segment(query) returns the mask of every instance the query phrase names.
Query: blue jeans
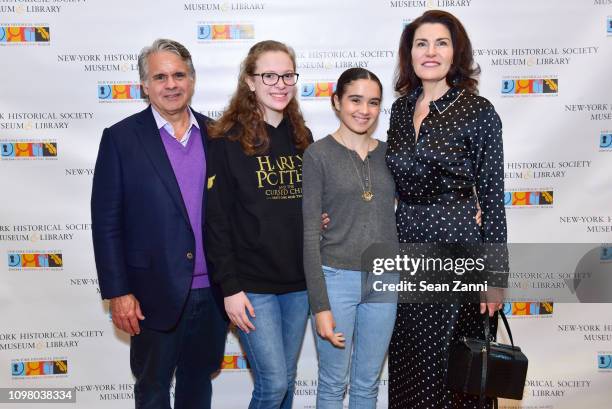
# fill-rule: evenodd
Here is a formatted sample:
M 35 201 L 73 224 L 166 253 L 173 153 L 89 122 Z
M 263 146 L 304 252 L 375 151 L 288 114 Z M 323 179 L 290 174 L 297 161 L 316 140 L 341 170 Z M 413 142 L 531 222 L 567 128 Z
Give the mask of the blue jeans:
M 342 332 L 345 337 L 345 348 L 336 348 L 328 341 L 316 335 L 316 343 L 319 359 L 319 373 L 317 399 L 317 409 L 341 409 L 349 378 L 350 368 L 349 409 L 375 409 L 377 401 L 379 378 L 395 322 L 397 304 L 393 302 L 381 303 L 363 303 L 362 280 L 365 275 L 361 272 L 324 267 L 323 271 L 332 312 L 336 325 L 335 332 Z M 371 285 L 363 288 L 372 288 Z
M 305 332 L 309 308 L 306 290 L 277 295 L 273 294 L 266 294 L 246 293 L 254 309 L 256 318 L 249 317 L 256 329 L 248 334 L 238 330 L 241 343 L 246 353 L 254 378 L 254 389 L 248 409 L 290 409 L 292 405 L 298 358 Z

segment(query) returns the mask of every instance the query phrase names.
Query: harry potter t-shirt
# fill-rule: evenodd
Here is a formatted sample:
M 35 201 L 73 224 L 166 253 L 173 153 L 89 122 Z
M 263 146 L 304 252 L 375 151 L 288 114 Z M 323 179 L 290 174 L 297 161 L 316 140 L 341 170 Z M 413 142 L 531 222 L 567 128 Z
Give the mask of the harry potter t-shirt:
M 207 192 L 208 196 L 206 215 L 205 245 L 211 266 L 211 276 L 221 287 L 224 296 L 232 295 L 241 291 L 257 293 L 284 293 L 306 289 L 303 269 L 302 246 L 302 153 L 294 145 L 290 125 L 285 118 L 277 127 L 266 125 L 270 140 L 269 152 L 249 156 L 244 153 L 239 141 L 232 141 L 226 137 L 214 139 L 209 143 Z

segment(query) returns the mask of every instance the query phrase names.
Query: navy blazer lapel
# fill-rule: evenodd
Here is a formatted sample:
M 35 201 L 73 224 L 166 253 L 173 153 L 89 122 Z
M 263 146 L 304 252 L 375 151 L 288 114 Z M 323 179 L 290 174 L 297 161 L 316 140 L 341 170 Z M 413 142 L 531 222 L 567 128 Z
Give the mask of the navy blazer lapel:
M 207 127 L 209 118 L 206 117 L 192 109 L 192 110 L 200 128 L 200 132 L 202 140 L 204 151 L 205 162 L 204 177 L 204 187 L 203 191 L 202 204 L 204 210 L 206 208 L 207 200 L 208 176 L 208 170 L 207 172 L 208 165 L 207 148 L 208 140 L 208 136 Z M 202 224 L 204 229 L 205 224 L 203 219 Z M 202 211 L 203 218 L 205 215 L 205 211 Z
M 192 109 L 192 113 L 193 112 L 200 129 L 200 134 L 201 134 L 204 151 L 204 152 L 206 156 L 207 150 L 208 135 L 207 130 L 207 118 Z
M 137 130 L 139 137 L 144 149 L 167 189 L 170 195 L 181 212 L 187 223 L 190 224 L 188 213 L 177 181 L 158 129 L 150 105 L 138 118 L 139 123 Z

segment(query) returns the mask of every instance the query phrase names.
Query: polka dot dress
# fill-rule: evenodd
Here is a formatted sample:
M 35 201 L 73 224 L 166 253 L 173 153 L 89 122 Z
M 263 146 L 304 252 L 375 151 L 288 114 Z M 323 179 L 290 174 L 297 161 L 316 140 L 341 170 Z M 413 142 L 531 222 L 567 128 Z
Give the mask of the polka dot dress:
M 413 122 L 416 99 L 422 93 L 420 88 L 398 99 L 392 107 L 391 121 L 388 137 L 387 163 L 396 182 L 399 201 L 396 217 L 400 241 L 406 243 L 457 242 L 506 242 L 506 222 L 503 198 L 503 149 L 500 120 L 489 100 L 452 87 L 444 96 L 430 104 L 430 112 L 422 123 L 417 142 Z M 446 388 L 446 372 L 450 345 L 463 336 L 485 338 L 478 304 L 406 304 L 398 305 L 397 318 L 389 351 L 389 409 L 414 409 L 479 408 L 478 397 L 452 392 Z M 475 223 L 476 199 L 471 192 L 475 189 L 483 214 L 481 227 Z

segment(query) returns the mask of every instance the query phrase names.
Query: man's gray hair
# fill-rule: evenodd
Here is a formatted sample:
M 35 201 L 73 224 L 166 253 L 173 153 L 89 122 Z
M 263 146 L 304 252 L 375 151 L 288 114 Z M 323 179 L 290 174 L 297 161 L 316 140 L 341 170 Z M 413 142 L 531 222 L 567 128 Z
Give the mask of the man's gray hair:
M 159 52 L 164 51 L 173 53 L 179 56 L 188 66 L 190 76 L 195 79 L 195 69 L 192 60 L 191 55 L 185 46 L 176 41 L 168 39 L 157 39 L 149 46 L 142 49 L 138 57 L 138 65 L 140 81 L 144 83 L 146 81 L 148 74 L 148 59 L 150 55 Z

